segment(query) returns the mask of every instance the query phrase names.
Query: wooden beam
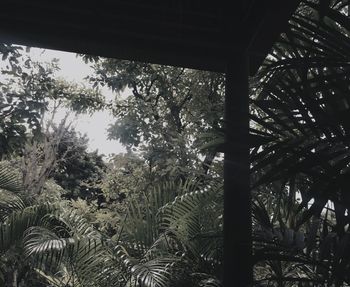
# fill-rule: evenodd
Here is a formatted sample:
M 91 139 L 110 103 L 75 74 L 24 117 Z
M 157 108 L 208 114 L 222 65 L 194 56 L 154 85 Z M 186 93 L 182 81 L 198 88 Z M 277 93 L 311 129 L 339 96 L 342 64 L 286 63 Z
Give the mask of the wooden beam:
M 271 0 L 268 6 L 265 4 L 264 12 L 262 12 L 264 3 L 260 3 L 261 7 L 257 4 L 251 12 L 251 19 L 259 19 L 255 26 L 255 31 L 251 34 L 247 50 L 250 57 L 250 75 L 254 76 L 262 64 L 266 56 L 271 50 L 273 44 L 277 41 L 280 34 L 284 32 L 288 26 L 288 22 L 299 5 L 302 0 L 291 0 L 285 1 L 275 0 Z M 264 13 L 264 17 L 261 17 L 261 13 Z
M 9 25 L 0 25 L 0 42 L 4 42 L 48 49 L 60 50 L 69 52 L 100 56 L 133 61 L 148 62 L 157 64 L 177 66 L 219 72 L 224 72 L 226 60 L 225 55 L 229 53 L 228 49 L 221 47 L 216 48 L 186 45 L 181 42 L 173 43 L 167 42 L 161 39 L 157 39 L 152 42 L 150 39 L 138 39 L 132 35 L 115 35 L 115 37 L 102 33 L 96 33 L 96 37 L 91 37 L 90 32 L 82 31 L 73 28 L 64 30 L 60 27 L 39 31 L 36 26 L 32 28 L 29 24 L 23 24 L 23 28 Z
M 251 286 L 252 282 L 252 242 L 251 199 L 249 181 L 249 107 L 248 80 L 248 63 L 245 52 L 237 53 L 228 63 L 226 74 L 225 109 L 226 139 L 227 146 L 225 151 L 224 166 L 224 287 L 234 286 L 241 287 Z
M 21 0 L 8 0 L 3 3 L 0 13 L 0 40 L 19 44 L 122 59 L 186 67 L 221 72 L 225 72 L 226 63 L 231 54 L 246 48 L 250 44 L 250 52 L 254 57 L 251 72 L 255 72 L 268 52 L 279 33 L 300 0 L 281 1 L 277 0 L 248 0 L 236 1 L 233 6 L 230 1 L 220 0 L 216 3 L 207 0 L 199 1 L 195 0 L 189 1 L 159 1 L 119 0 L 113 1 L 101 0 L 96 3 L 88 3 L 80 0 L 72 1 L 65 0 L 49 2 L 42 0 L 29 1 Z

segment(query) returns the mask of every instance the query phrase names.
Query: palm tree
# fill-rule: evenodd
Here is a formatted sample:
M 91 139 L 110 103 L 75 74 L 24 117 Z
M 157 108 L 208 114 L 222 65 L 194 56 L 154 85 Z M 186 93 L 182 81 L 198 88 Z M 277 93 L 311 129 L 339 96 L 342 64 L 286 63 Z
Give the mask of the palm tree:
M 74 212 L 59 204 L 37 202 L 23 195 L 24 191 L 19 173 L 1 161 L 0 166 L 0 187 L 1 191 L 0 208 L 0 252 L 1 256 L 0 265 L 0 282 L 6 286 L 18 286 L 23 279 L 27 286 L 44 286 L 40 277 L 50 278 L 50 274 L 55 274 L 55 281 L 63 283 L 56 286 L 88 286 L 92 277 L 98 278 L 101 268 L 108 260 L 108 256 L 102 256 L 108 253 L 102 245 L 103 239 L 101 234 L 96 231 L 84 220 Z M 106 285 L 90 285 L 94 286 L 108 286 Z
M 49 211 L 50 207 L 42 205 L 31 206 L 25 201 L 21 199 L 19 195 L 23 188 L 21 183 L 20 174 L 14 169 L 10 167 L 8 163 L 4 162 L 1 162 L 0 167 L 0 193 L 1 197 L 0 208 L 0 252 L 1 256 L 0 263 L 0 283 L 6 286 L 17 286 L 21 276 L 27 276 L 24 271 L 19 273 L 29 266 L 20 258 L 21 250 L 18 246 L 19 242 L 23 236 L 25 229 L 30 226 L 37 224 L 41 217 L 45 215 Z
M 125 220 L 117 237 L 109 238 L 97 231 L 74 211 L 63 204 L 29 202 L 21 198 L 21 185 L 13 170 L 4 169 L 0 163 L 0 186 L 7 189 L 6 195 L 0 198 L 0 251 L 4 258 L 8 258 L 10 250 L 14 250 L 22 257 L 21 262 L 31 270 L 30 276 L 36 278 L 36 286 L 89 286 L 93 287 L 104 286 L 146 286 L 154 287 L 177 286 L 219 286 L 222 266 L 222 185 L 212 183 L 209 187 L 189 181 L 183 184 L 168 183 L 155 188 L 147 194 L 143 194 L 139 199 L 130 202 Z M 18 276 L 18 258 L 16 259 L 17 266 L 11 279 L 7 278 L 9 270 L 5 269 L 2 279 L 4 284 L 11 284 L 16 287 L 21 280 Z
M 114 242 L 117 246 L 118 255 L 122 260 L 125 269 L 129 271 L 131 286 L 150 286 L 154 287 L 177 286 L 220 286 L 220 280 L 222 269 L 222 253 L 223 249 L 222 226 L 222 211 L 223 207 L 222 196 L 222 186 L 218 184 L 205 187 L 198 186 L 198 182 L 194 183 L 190 180 L 182 184 L 171 182 L 154 188 L 150 193 L 143 195 L 141 203 L 135 200 L 130 203 L 124 223 L 120 233 Z
M 287 252 L 288 256 L 293 252 L 293 257 L 287 257 L 284 250 L 273 250 L 276 260 L 272 261 L 275 271 L 279 269 L 280 279 L 275 278 L 276 286 L 296 286 L 302 277 L 285 275 L 291 263 L 299 265 L 298 269 L 302 263 L 311 270 L 302 272 L 303 284 L 325 284 L 341 286 L 350 282 L 349 273 L 350 253 L 348 209 L 350 205 L 350 199 L 348 190 L 350 159 L 349 155 L 350 77 L 350 40 L 349 36 L 350 20 L 347 15 L 348 7 L 347 1 L 320 1 L 304 0 L 296 14 L 291 19 L 287 30 L 276 44 L 260 70 L 256 78 L 252 80 L 251 107 L 252 130 L 255 136 L 262 138 L 264 143 L 252 149 L 251 155 L 253 188 L 257 198 L 275 197 L 274 206 L 279 206 L 281 201 L 287 201 L 289 206 L 297 204 L 294 214 L 293 236 L 301 232 L 305 236 L 308 247 L 295 253 L 290 247 Z M 259 223 L 256 231 L 262 229 L 262 222 L 271 229 L 274 225 L 270 220 L 277 212 L 262 207 L 267 204 L 266 200 L 262 205 L 260 200 L 255 207 L 255 219 L 264 214 L 265 219 Z M 260 253 L 256 260 L 263 260 Z M 300 204 L 294 199 L 301 197 Z M 306 274 L 314 274 L 311 278 Z M 331 208 L 326 209 L 327 203 Z M 308 283 L 311 279 L 315 281 Z

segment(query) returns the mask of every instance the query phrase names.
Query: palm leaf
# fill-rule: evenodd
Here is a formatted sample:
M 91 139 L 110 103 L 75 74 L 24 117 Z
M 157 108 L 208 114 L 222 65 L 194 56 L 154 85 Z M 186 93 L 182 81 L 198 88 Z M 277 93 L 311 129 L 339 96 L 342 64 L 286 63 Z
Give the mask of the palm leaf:
M 55 208 L 54 206 L 46 205 L 36 205 L 32 206 L 28 206 L 20 210 L 12 212 L 3 223 L 0 223 L 0 251 L 6 250 L 11 246 L 22 240 L 26 230 L 33 226 L 41 225 L 45 216 L 51 213 Z
M 15 169 L 10 167 L 9 163 L 4 161 L 0 161 L 0 189 L 2 189 L 13 192 L 17 192 L 22 190 L 23 189 L 22 182 L 19 172 Z

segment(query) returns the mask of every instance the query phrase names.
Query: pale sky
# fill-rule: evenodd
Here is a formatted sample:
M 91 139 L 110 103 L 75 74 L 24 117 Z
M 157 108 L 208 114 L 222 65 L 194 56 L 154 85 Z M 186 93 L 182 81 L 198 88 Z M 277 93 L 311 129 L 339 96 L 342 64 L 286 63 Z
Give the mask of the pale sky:
M 119 153 L 126 152 L 126 150 L 119 142 L 114 140 L 112 141 L 107 140 L 107 134 L 106 130 L 109 124 L 114 122 L 113 117 L 106 111 L 101 111 L 93 114 L 92 116 L 88 115 L 79 115 L 74 125 L 76 130 L 84 134 L 86 133 L 89 139 L 89 150 L 92 151 L 98 149 L 99 153 L 103 153 L 107 156 L 112 153 Z M 62 69 L 56 74 L 59 76 L 64 78 L 69 81 L 73 81 L 78 83 L 85 82 L 83 78 L 93 73 L 92 69 L 89 65 L 84 63 L 80 58 L 77 58 L 75 53 L 71 53 L 53 50 L 35 48 L 31 48 L 30 54 L 33 60 L 44 61 L 51 61 L 51 59 L 55 58 L 59 59 L 59 67 Z M 105 89 L 101 91 L 108 98 L 112 98 L 113 96 L 109 90 Z

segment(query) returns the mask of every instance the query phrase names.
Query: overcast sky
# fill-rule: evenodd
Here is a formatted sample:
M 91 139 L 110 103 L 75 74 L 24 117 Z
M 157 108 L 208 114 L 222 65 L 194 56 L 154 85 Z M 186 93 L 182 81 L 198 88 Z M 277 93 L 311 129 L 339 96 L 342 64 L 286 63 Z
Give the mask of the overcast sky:
M 106 111 L 101 111 L 93 114 L 92 116 L 88 115 L 79 115 L 74 125 L 79 132 L 86 133 L 89 139 L 89 150 L 92 151 L 98 149 L 99 153 L 105 154 L 106 156 L 112 153 L 116 153 L 125 152 L 125 148 L 117 141 L 111 141 L 107 140 L 107 134 L 106 130 L 109 124 L 114 122 L 113 117 Z M 69 81 L 73 81 L 78 83 L 85 82 L 83 78 L 94 73 L 91 67 L 83 62 L 80 58 L 77 58 L 75 53 L 71 53 L 53 50 L 46 50 L 35 48 L 31 48 L 30 54 L 34 60 L 45 61 L 49 61 L 54 58 L 58 58 L 60 70 L 57 75 L 64 78 Z M 103 90 L 104 95 L 109 98 L 114 96 L 107 90 Z

